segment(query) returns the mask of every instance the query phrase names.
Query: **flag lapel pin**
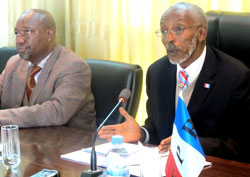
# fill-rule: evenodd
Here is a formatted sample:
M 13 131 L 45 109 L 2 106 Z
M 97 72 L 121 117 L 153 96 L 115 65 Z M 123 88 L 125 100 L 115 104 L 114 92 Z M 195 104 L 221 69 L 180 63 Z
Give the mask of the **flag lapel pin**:
M 206 83 L 204 83 L 204 88 L 210 89 L 208 88 L 210 88 L 210 84 Z
M 185 84 L 181 82 L 180 84 L 179 82 L 179 86 L 182 90 L 185 86 Z

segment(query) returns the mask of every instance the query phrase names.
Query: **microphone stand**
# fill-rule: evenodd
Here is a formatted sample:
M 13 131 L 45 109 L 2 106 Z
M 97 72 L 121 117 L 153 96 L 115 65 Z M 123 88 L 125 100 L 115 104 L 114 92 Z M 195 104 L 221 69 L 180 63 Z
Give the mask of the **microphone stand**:
M 95 143 L 97 136 L 97 135 L 99 131 L 107 120 L 108 120 L 111 115 L 119 105 L 125 101 L 124 98 L 119 98 L 119 100 L 115 107 L 112 110 L 104 120 L 99 126 L 97 129 L 97 130 L 94 135 L 92 143 L 92 147 L 91 156 L 90 170 L 84 171 L 82 172 L 81 177 L 97 177 L 103 173 L 103 171 L 102 170 L 98 170 L 97 167 L 97 158 L 95 148 Z

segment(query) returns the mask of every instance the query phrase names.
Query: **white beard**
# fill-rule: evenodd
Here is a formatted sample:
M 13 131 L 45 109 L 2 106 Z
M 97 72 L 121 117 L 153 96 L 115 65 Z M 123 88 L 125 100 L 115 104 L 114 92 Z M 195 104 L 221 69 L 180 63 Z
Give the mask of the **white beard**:
M 192 37 L 190 46 L 188 51 L 185 55 L 184 58 L 180 59 L 176 61 L 171 60 L 170 56 L 169 59 L 170 63 L 175 64 L 181 64 L 187 60 L 193 53 L 195 50 L 197 46 L 197 41 L 196 43 L 197 39 L 197 33 L 194 33 L 196 34 Z

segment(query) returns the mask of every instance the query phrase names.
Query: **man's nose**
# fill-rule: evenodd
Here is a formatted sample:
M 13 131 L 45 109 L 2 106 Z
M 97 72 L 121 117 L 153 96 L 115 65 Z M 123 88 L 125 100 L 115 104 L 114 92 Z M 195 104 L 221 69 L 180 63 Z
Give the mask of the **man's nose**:
M 168 43 L 174 41 L 175 35 L 173 31 L 171 30 L 170 29 L 166 35 L 166 39 Z
M 170 30 L 166 33 L 166 34 L 162 36 L 162 42 L 165 43 L 169 43 L 174 41 L 175 40 L 175 36 L 173 32 Z
M 16 38 L 16 43 L 24 43 L 25 39 L 20 33 Z

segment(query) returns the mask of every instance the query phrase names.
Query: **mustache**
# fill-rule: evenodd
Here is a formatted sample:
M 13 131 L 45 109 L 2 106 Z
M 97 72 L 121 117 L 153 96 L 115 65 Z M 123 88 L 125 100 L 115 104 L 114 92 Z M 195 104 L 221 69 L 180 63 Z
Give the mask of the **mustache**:
M 18 45 L 16 45 L 16 48 L 26 48 L 26 49 L 30 48 L 30 46 Z
M 181 49 L 177 47 L 174 43 L 167 43 L 166 46 L 166 50 L 169 51 L 181 51 Z

